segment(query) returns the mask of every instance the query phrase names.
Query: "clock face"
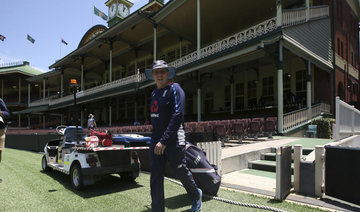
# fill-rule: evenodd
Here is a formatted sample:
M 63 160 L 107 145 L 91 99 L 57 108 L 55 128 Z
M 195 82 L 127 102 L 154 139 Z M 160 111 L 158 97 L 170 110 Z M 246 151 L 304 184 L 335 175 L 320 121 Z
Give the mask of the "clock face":
M 110 18 L 114 17 L 114 16 L 116 13 L 116 9 L 117 5 L 116 4 L 112 4 L 109 9 L 109 16 Z
M 129 9 L 126 5 L 122 4 L 119 4 L 118 13 L 121 17 L 125 17 L 129 15 Z

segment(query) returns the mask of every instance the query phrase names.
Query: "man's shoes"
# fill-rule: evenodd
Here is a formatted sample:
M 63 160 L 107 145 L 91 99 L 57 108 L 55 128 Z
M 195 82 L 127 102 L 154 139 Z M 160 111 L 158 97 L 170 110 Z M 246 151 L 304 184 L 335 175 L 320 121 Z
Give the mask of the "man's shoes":
M 0 183 L 2 183 L 2 181 L 4 180 L 0 179 Z
M 199 199 L 193 201 L 193 203 L 191 209 L 192 212 L 199 211 L 201 210 L 202 202 L 202 191 L 199 187 L 198 189 L 199 195 Z

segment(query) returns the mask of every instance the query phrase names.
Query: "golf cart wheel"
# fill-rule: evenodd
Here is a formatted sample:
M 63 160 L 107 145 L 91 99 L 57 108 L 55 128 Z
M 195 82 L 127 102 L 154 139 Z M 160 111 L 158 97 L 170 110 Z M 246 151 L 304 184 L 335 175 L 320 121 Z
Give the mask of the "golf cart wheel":
M 81 190 L 84 186 L 83 176 L 82 174 L 81 167 L 79 163 L 75 163 L 71 168 L 70 173 L 70 179 L 72 187 L 77 190 Z
M 121 180 L 130 182 L 135 181 L 136 177 L 135 178 L 132 172 L 126 172 L 124 173 L 119 173 L 119 174 L 121 178 Z
M 46 156 L 44 155 L 42 158 L 42 170 L 45 171 L 51 171 L 52 170 L 47 164 Z

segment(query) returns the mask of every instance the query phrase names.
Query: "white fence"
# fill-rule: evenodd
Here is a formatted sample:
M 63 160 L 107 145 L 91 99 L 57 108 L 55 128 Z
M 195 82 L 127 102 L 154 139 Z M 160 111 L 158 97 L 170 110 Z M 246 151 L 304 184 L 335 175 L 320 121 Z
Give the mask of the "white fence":
M 299 24 L 304 23 L 307 21 L 306 12 L 307 14 L 307 8 L 303 7 L 305 8 L 300 8 L 294 9 L 284 10 L 282 18 L 283 20 L 282 26 L 285 27 L 291 26 Z M 310 7 L 309 10 L 309 17 L 307 17 L 311 20 L 329 16 L 329 7 L 327 6 L 316 6 L 314 7 Z
M 220 175 L 222 175 L 222 162 L 221 158 L 222 156 L 221 152 L 222 150 L 221 145 L 221 141 L 216 141 L 218 142 L 201 142 L 197 143 L 197 146 L 205 151 L 206 153 L 207 158 L 210 163 L 216 165 L 218 168 L 218 172 L 216 172 Z
M 360 134 L 360 111 L 355 108 L 355 107 L 344 102 L 338 97 L 336 97 L 336 121 L 335 128 L 333 131 L 333 137 L 338 141 L 342 139 L 356 134 Z

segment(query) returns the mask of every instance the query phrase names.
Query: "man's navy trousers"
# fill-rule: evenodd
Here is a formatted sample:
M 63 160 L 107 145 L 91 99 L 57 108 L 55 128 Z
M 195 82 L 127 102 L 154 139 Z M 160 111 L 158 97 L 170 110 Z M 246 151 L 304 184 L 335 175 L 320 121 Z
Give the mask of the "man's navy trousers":
M 154 155 L 154 148 L 156 144 L 152 143 L 150 145 L 151 176 L 150 185 L 151 185 L 152 211 L 156 212 L 160 212 L 164 211 L 165 207 L 164 202 L 164 179 L 166 160 L 168 160 L 173 170 L 184 186 L 184 187 L 189 195 L 191 200 L 195 200 L 199 198 L 199 195 L 195 181 L 193 179 L 191 172 L 187 169 L 186 164 L 185 155 L 185 145 L 176 145 L 175 142 L 166 147 L 164 155 Z

